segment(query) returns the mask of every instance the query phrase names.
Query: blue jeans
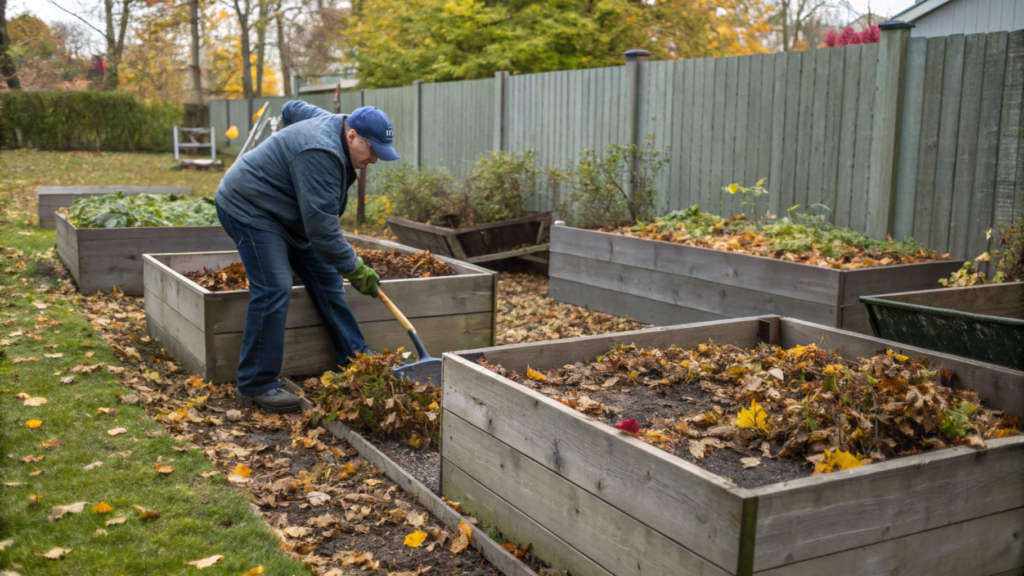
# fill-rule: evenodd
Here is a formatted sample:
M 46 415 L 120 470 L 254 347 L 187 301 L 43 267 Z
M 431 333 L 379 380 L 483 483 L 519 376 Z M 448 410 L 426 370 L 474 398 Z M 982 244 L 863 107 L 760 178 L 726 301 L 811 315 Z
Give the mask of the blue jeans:
M 222 226 L 236 244 L 249 281 L 251 299 L 248 305 L 237 378 L 238 392 L 248 396 L 254 396 L 282 386 L 278 381 L 283 362 L 286 321 L 292 288 L 292 271 L 302 280 L 331 339 L 336 363 L 344 367 L 356 353 L 367 351 L 364 337 L 346 301 L 343 279 L 337 270 L 323 262 L 312 249 L 296 250 L 284 238 L 273 233 L 250 227 L 231 217 L 218 206 L 217 212 Z

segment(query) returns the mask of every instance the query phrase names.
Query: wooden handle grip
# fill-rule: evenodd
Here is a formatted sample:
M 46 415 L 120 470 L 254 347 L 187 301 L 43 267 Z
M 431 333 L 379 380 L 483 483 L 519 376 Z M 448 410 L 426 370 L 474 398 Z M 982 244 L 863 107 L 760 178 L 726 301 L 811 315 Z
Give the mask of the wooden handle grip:
M 410 322 L 388 297 L 378 288 L 378 297 L 388 308 L 403 327 L 408 331 L 417 332 Z

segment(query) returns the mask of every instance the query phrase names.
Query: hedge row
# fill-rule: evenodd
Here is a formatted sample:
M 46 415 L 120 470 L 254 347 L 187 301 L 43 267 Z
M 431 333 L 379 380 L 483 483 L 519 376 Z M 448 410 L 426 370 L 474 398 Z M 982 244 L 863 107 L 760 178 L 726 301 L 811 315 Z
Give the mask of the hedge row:
M 175 124 L 181 125 L 183 118 L 182 107 L 176 104 L 146 103 L 128 93 L 89 91 L 53 92 L 11 91 L 0 95 L 0 148 L 29 147 L 44 150 L 82 150 L 166 152 L 172 150 L 173 141 L 172 128 Z

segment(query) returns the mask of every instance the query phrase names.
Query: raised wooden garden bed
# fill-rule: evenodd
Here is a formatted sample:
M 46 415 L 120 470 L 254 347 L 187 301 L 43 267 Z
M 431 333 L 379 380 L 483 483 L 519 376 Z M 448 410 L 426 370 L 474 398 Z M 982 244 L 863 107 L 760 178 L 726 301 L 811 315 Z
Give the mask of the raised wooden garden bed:
M 145 259 L 145 303 L 148 335 L 160 338 L 168 352 L 189 371 L 217 382 L 235 380 L 242 344 L 242 336 L 250 295 L 248 290 L 210 292 L 182 274 L 207 268 L 214 270 L 242 261 L 236 251 L 186 254 L 146 254 Z M 444 258 L 458 273 L 452 276 L 382 281 L 382 288 L 415 326 L 429 352 L 436 355 L 446 351 L 493 345 L 495 336 L 496 273 L 474 265 Z M 336 368 L 331 343 L 305 287 L 297 286 L 293 288 L 287 319 L 283 373 L 295 375 L 317 374 Z M 383 304 L 354 290 L 346 290 L 346 296 L 369 346 L 374 350 L 412 348 L 407 334 Z M 355 247 L 415 253 L 414 249 L 391 242 L 347 234 L 346 239 Z
M 517 258 L 546 265 L 548 261 L 548 235 L 551 225 L 551 212 L 541 212 L 519 218 L 461 228 L 449 228 L 416 222 L 408 219 L 393 217 L 387 219 L 387 224 L 402 244 L 428 250 L 435 254 L 448 256 L 472 263 L 482 263 Z
M 55 228 L 55 214 L 58 209 L 69 207 L 78 199 L 111 194 L 120 191 L 126 195 L 149 194 L 180 194 L 187 195 L 192 193 L 192 187 L 174 186 L 41 186 L 36 188 L 39 224 L 40 228 L 51 229 Z
M 849 470 L 748 489 L 630 436 L 476 364 L 480 356 L 520 373 L 591 360 L 619 343 L 664 348 L 675 345 L 690 349 L 709 340 L 750 349 L 761 340 L 788 348 L 813 343 L 847 358 L 869 357 L 888 348 L 913 357 L 926 357 L 955 373 L 950 385 L 975 390 L 988 407 L 1024 414 L 1024 373 L 786 318 L 764 317 L 721 321 L 445 354 L 444 359 L 442 433 L 442 494 L 519 544 L 532 543 L 537 557 L 575 575 L 732 574 L 860 576 L 866 574 L 932 575 L 937 574 L 976 575 L 1018 574 L 1024 566 L 1024 436 L 987 440 L 987 449 L 951 448 L 891 460 Z
M 87 294 L 99 291 L 107 292 L 118 286 L 126 295 L 143 296 L 143 253 L 191 252 L 234 249 L 235 244 L 221 226 L 97 228 L 78 228 L 71 224 L 63 214 L 57 214 L 55 219 L 57 232 L 57 253 L 78 285 L 80 292 Z
M 560 225 L 551 228 L 551 262 L 549 268 L 549 296 L 557 300 L 655 325 L 669 325 L 766 314 L 777 314 L 867 334 L 871 333 L 865 308 L 857 299 L 863 295 L 929 289 L 960 268 L 964 261 L 955 259 L 921 263 L 842 270 L 814 266 L 763 257 L 575 228 Z
M 860 298 L 866 305 L 872 329 L 876 336 L 908 344 L 1024 371 L 1024 282 L 929 290 L 874 296 Z

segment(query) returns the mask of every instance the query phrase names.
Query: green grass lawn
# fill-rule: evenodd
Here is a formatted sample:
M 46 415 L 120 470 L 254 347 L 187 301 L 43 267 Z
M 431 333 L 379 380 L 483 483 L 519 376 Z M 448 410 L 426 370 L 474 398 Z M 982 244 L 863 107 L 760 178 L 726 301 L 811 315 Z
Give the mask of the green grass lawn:
M 197 570 L 183 563 L 219 554 L 225 558 L 201 574 L 241 574 L 261 565 L 267 575 L 308 573 L 301 563 L 284 553 L 262 519 L 251 510 L 248 495 L 225 484 L 223 474 L 204 479 L 201 473 L 216 470 L 198 450 L 174 451 L 177 442 L 138 405 L 121 404 L 117 395 L 130 393 L 105 366 L 90 373 L 71 373 L 71 368 L 84 362 L 120 365 L 76 304 L 77 293 L 63 293 L 51 260 L 41 255 L 54 245 L 54 232 L 34 228 L 34 186 L 86 184 L 191 184 L 197 192 L 212 193 L 221 173 L 172 172 L 161 167 L 170 160 L 168 155 L 54 153 L 4 150 L 0 155 L 0 315 L 0 377 L 0 541 L 14 540 L 0 546 L 0 568 L 23 574 L 192 574 Z M 50 521 L 51 507 L 87 501 L 84 511 Z M 26 406 L 14 396 L 23 393 L 48 400 L 40 406 Z M 62 560 L 48 560 L 41 555 L 56 547 L 71 549 Z M 141 520 L 133 506 L 159 511 L 159 518 Z M 92 510 L 101 500 L 115 509 L 103 515 Z M 153 467 L 158 462 L 172 466 L 173 472 L 164 476 Z M 125 523 L 106 527 L 105 522 L 123 515 Z M 50 450 L 40 444 L 59 439 L 59 448 Z M 126 433 L 110 437 L 107 430 L 125 427 Z M 29 419 L 43 422 L 34 430 L 25 425 Z M 114 417 L 100 412 L 100 407 L 117 409 Z M 22 462 L 27 456 L 44 456 L 40 462 Z M 103 465 L 87 471 L 83 468 L 97 460 Z M 74 374 L 73 385 L 60 381 Z M 18 358 L 37 359 L 15 363 Z

